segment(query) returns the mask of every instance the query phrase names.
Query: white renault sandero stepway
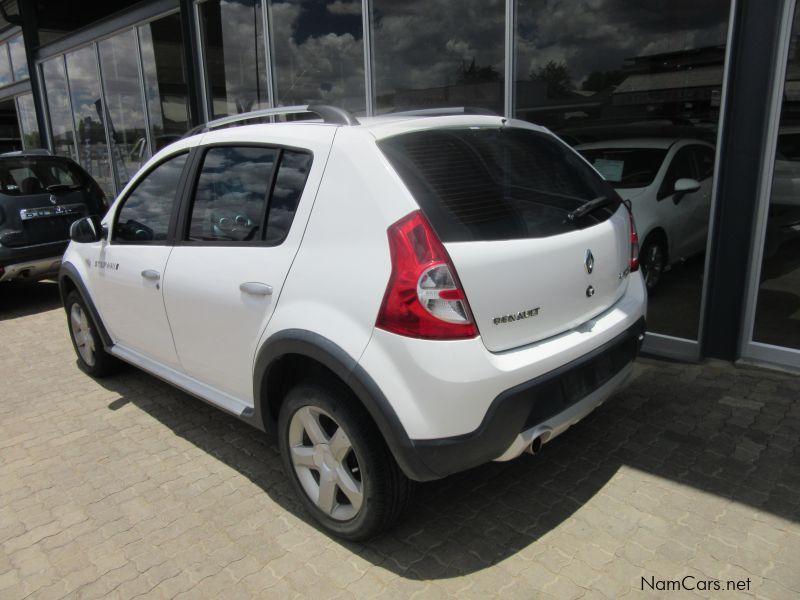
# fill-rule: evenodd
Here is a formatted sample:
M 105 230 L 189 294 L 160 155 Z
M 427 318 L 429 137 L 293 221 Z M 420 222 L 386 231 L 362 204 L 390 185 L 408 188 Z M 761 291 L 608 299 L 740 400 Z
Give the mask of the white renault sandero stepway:
M 646 293 L 638 267 L 636 234 L 630 213 L 616 193 L 583 158 L 546 130 L 520 121 L 478 114 L 427 116 L 400 114 L 359 120 L 337 107 L 315 106 L 274 109 L 218 120 L 157 153 L 120 194 L 101 223 L 89 217 L 76 222 L 60 275 L 60 287 L 80 368 L 96 378 L 110 374 L 122 359 L 264 430 L 276 429 L 287 474 L 308 510 L 326 530 L 348 539 L 365 539 L 388 528 L 407 504 L 412 481 L 432 480 L 494 460 L 506 460 L 539 448 L 607 399 L 627 379 L 643 338 Z M 316 120 L 243 125 L 247 119 L 314 113 Z

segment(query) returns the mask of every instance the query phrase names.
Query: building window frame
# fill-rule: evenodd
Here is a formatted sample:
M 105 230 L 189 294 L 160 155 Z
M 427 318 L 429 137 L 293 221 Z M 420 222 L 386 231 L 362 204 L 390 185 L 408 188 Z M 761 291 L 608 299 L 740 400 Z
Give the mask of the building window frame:
M 768 127 L 763 137 L 759 172 L 757 210 L 753 225 L 751 240 L 750 262 L 747 266 L 747 287 L 740 329 L 739 351 L 740 361 L 749 363 L 779 365 L 796 368 L 800 361 L 800 350 L 755 341 L 753 339 L 765 244 L 767 220 L 771 199 L 778 138 L 783 105 L 783 100 L 794 15 L 798 0 L 783 0 L 783 9 L 780 32 L 776 45 L 777 54 L 774 61 L 773 84 L 771 92 Z

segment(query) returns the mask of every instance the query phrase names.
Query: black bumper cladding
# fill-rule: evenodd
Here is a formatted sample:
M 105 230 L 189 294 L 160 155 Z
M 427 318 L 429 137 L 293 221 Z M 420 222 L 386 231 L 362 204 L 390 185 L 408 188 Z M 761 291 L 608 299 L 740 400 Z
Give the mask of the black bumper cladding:
M 567 409 L 599 388 L 635 359 L 639 351 L 646 321 L 642 318 L 630 328 L 612 340 L 579 358 L 537 378 L 514 387 L 500 394 L 492 403 L 482 423 L 474 432 L 456 437 L 431 440 L 412 440 L 413 449 L 432 472 L 441 477 L 483 464 L 500 456 L 511 444 L 518 434 L 539 424 Z

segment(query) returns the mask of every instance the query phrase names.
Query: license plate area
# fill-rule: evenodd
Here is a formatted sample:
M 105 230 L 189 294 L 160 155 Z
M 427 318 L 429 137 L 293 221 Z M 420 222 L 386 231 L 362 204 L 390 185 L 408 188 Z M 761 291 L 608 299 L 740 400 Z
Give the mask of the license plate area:
M 26 208 L 20 209 L 20 220 L 27 221 L 39 219 L 82 214 L 84 211 L 84 206 L 81 204 L 71 204 L 69 205 L 61 205 L 32 208 Z

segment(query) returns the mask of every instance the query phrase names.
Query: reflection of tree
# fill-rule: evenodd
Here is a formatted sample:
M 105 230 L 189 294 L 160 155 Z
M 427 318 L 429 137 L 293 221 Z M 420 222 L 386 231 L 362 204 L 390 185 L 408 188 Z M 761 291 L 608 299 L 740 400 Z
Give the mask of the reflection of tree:
M 89 116 L 85 116 L 80 119 L 78 126 L 79 136 L 80 140 L 94 144 L 99 143 L 105 144 L 105 132 L 102 123 Z
M 620 69 L 607 71 L 595 71 L 589 74 L 582 84 L 581 88 L 585 91 L 601 92 L 618 85 L 629 75 Z
M 477 66 L 474 56 L 468 68 L 464 66 L 463 60 L 458 70 L 457 79 L 457 84 L 467 84 L 499 81 L 500 77 L 498 73 L 493 66 L 489 65 L 485 66 Z
M 574 87 L 569 69 L 565 62 L 557 62 L 550 60 L 543 66 L 535 70 L 530 73 L 530 78 L 535 81 L 540 81 L 546 83 L 547 95 L 550 98 L 562 98 L 571 97 Z

